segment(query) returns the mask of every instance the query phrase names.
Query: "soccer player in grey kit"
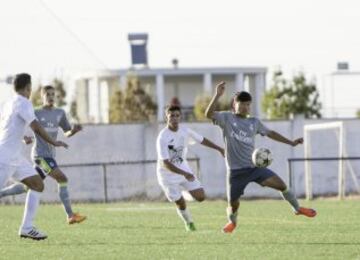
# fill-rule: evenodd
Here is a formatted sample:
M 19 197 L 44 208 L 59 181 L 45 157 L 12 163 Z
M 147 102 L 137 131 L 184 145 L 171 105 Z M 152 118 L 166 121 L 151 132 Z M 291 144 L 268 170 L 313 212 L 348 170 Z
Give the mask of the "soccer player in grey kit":
M 216 87 L 216 91 L 205 112 L 206 117 L 213 120 L 214 124 L 218 125 L 222 129 L 225 145 L 225 154 L 227 170 L 227 192 L 229 206 L 227 210 L 228 222 L 223 228 L 223 232 L 230 233 L 236 228 L 237 220 L 237 214 L 239 206 L 239 200 L 249 182 L 255 182 L 263 186 L 272 188 L 279 191 L 284 199 L 288 201 L 297 215 L 304 215 L 308 217 L 316 217 L 316 211 L 308 208 L 300 207 L 297 200 L 281 178 L 268 168 L 259 168 L 254 166 L 252 162 L 251 157 L 254 147 L 255 135 L 260 134 L 268 137 L 276 141 L 284 143 L 292 146 L 296 146 L 303 143 L 303 138 L 299 138 L 294 140 L 290 140 L 278 133 L 265 127 L 259 119 L 249 116 L 252 98 L 250 94 L 244 91 L 236 93 L 233 100 L 233 111 L 215 111 L 216 104 L 225 91 L 225 82 L 220 82 Z
M 36 134 L 35 137 L 35 143 L 32 149 L 32 158 L 36 165 L 36 169 L 43 180 L 48 174 L 58 182 L 59 196 L 67 215 L 67 222 L 70 224 L 79 223 L 85 220 L 87 217 L 73 212 L 71 205 L 67 184 L 68 182 L 66 175 L 59 168 L 55 159 L 55 147 L 45 142 L 43 138 Z M 58 134 L 58 129 L 61 128 L 67 137 L 73 136 L 73 135 L 82 130 L 81 125 L 74 125 L 72 128 L 68 121 L 64 110 L 59 108 L 54 107 L 55 97 L 55 88 L 49 85 L 41 88 L 41 94 L 43 105 L 41 108 L 35 109 L 35 115 L 38 121 L 55 141 Z M 0 191 L 0 198 L 6 196 L 24 193 L 28 190 L 22 183 L 16 183 Z M 25 136 L 23 141 L 27 144 L 32 143 L 32 137 Z

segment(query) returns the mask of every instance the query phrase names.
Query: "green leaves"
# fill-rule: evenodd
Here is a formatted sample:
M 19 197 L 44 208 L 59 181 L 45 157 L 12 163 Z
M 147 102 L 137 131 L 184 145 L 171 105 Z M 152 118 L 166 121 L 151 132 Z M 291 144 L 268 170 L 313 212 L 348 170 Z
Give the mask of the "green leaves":
M 64 88 L 64 84 L 62 80 L 55 78 L 53 81 L 52 85 L 55 89 L 55 106 L 58 107 L 63 107 L 65 104 L 66 106 L 65 96 L 66 98 L 66 92 Z M 40 85 L 35 91 L 33 91 L 30 99 L 33 104 L 34 107 L 38 107 L 42 105 L 41 88 L 45 86 Z
M 262 101 L 262 108 L 268 119 L 288 119 L 297 114 L 303 114 L 307 118 L 312 118 L 314 117 L 321 118 L 321 104 L 319 101 L 319 94 L 315 84 L 307 82 L 304 74 L 301 72 L 294 76 L 291 81 L 286 80 L 283 76 L 282 72 L 280 70 L 273 73 L 273 86 L 266 92 Z
M 146 93 L 141 86 L 140 82 L 135 75 L 127 75 L 127 85 L 125 91 L 123 92 L 119 90 L 112 94 L 110 101 L 109 118 L 110 123 L 135 122 L 154 121 L 156 116 L 157 106 L 152 100 L 149 94 Z
M 210 102 L 212 98 L 210 95 L 200 95 L 196 97 L 193 111 L 194 113 L 195 119 L 198 121 L 205 121 L 210 120 L 205 117 L 205 111 Z M 225 99 L 226 100 L 222 100 L 216 104 L 216 108 L 215 110 L 219 111 L 230 110 L 231 108 L 231 102 Z

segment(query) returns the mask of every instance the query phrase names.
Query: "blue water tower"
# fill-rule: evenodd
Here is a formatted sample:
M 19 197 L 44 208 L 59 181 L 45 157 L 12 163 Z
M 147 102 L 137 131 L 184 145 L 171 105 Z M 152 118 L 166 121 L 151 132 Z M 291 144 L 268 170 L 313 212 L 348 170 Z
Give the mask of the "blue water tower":
M 128 35 L 128 39 L 130 43 L 131 49 L 131 54 L 132 66 L 138 65 L 142 65 L 146 67 L 148 66 L 147 51 L 147 46 L 148 34 L 146 33 L 129 33 Z

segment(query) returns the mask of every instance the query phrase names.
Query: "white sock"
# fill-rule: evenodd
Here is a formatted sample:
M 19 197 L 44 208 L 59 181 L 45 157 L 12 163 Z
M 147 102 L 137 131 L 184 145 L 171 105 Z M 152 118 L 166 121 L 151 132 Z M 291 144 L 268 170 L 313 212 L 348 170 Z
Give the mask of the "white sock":
M 185 224 L 190 223 L 194 222 L 193 221 L 190 213 L 187 209 L 183 210 L 181 210 L 178 208 L 177 207 L 177 212 L 180 217 L 185 223 Z
M 299 206 L 298 202 L 296 198 L 292 192 L 288 189 L 284 190 L 286 191 L 280 192 L 283 198 L 289 202 L 292 207 L 294 212 L 298 212 Z
M 33 220 L 36 214 L 37 209 L 39 205 L 40 197 L 41 193 L 30 189 L 27 194 L 24 211 L 23 219 L 21 228 L 24 230 L 29 229 L 32 227 L 33 227 Z

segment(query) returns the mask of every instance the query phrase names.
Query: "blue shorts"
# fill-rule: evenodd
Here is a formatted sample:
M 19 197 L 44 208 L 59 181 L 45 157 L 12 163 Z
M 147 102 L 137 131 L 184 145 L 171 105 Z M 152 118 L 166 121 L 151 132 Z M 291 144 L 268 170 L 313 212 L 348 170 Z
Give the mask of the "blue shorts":
M 55 159 L 48 157 L 35 157 L 34 161 L 36 165 L 35 164 L 35 168 L 38 173 L 41 177 L 43 179 L 45 179 L 47 175 L 53 171 L 54 169 L 58 168 L 57 161 L 56 163 Z
M 257 167 L 253 168 L 246 168 L 242 169 L 230 170 L 230 175 L 228 172 L 228 201 L 237 201 L 243 194 L 246 187 L 250 182 L 255 182 L 261 185 L 262 182 L 271 177 L 276 175 L 274 172 L 267 168 L 260 168 Z

